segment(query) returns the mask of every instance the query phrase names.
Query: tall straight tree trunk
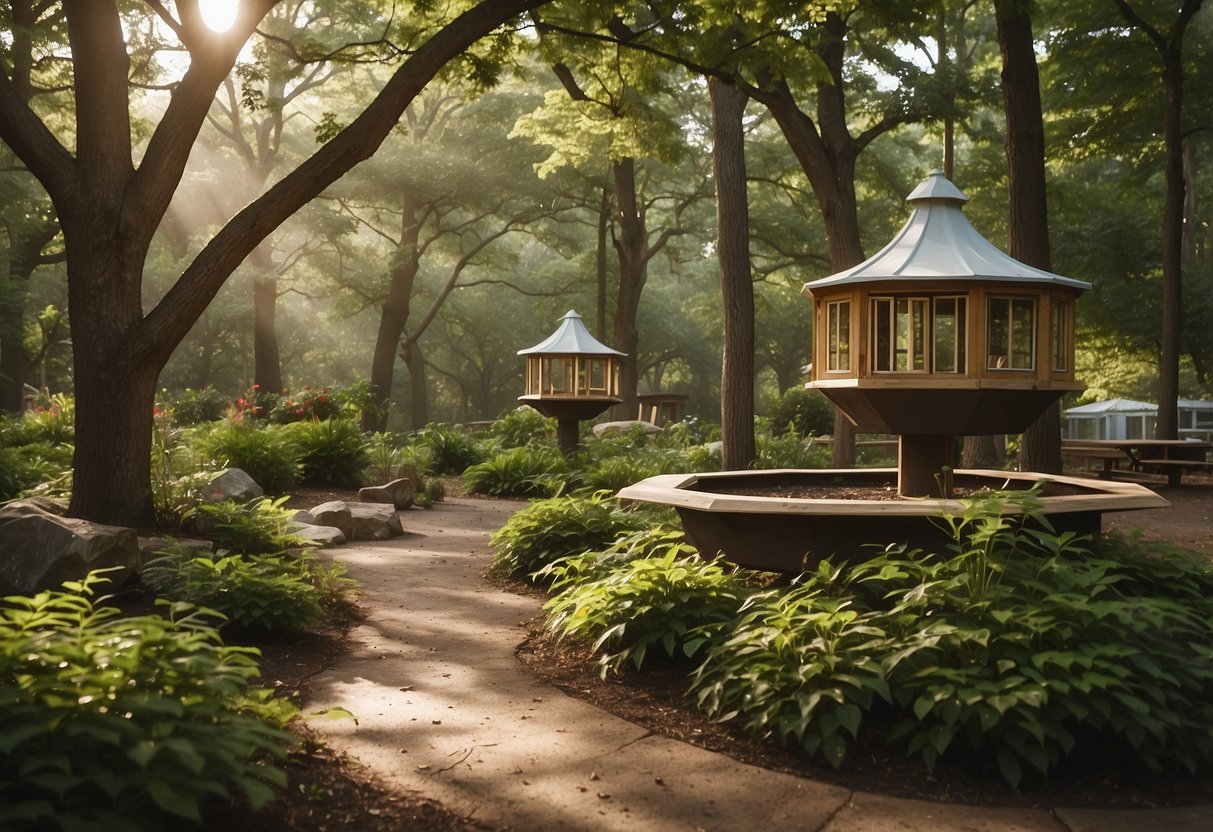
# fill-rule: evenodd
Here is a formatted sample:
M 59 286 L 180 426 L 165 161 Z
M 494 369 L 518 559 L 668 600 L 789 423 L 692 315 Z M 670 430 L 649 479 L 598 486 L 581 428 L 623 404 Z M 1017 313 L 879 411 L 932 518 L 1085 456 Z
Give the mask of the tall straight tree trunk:
M 22 407 L 27 359 L 24 346 L 24 319 L 26 295 L 29 279 L 39 263 L 42 250 L 58 232 L 58 224 L 51 222 L 40 222 L 36 225 L 19 230 L 11 234 L 8 256 L 8 271 L 6 283 L 0 284 L 0 412 L 18 413 Z
M 755 308 L 749 252 L 749 228 L 743 117 L 748 96 L 742 90 L 711 77 L 708 83 L 712 110 L 713 166 L 717 203 L 717 253 L 722 289 L 724 337 L 721 388 L 722 462 L 725 470 L 747 469 L 755 459 L 754 412 L 754 378 Z
M 1162 322 L 1159 370 L 1159 397 L 1156 436 L 1161 439 L 1178 439 L 1179 366 L 1181 351 L 1183 246 L 1186 183 L 1184 174 L 1182 120 L 1184 89 L 1184 74 L 1182 50 L 1186 29 L 1202 5 L 1202 0 L 1184 0 L 1169 32 L 1163 33 L 1145 21 L 1127 0 L 1113 0 L 1127 22 L 1149 39 L 1159 55 L 1165 92 L 1163 135 L 1166 155 L 1164 165 L 1164 200 L 1162 218 Z
M 421 430 L 428 422 L 428 390 L 426 380 L 426 367 L 424 357 L 419 344 L 413 340 L 404 350 L 403 356 L 405 364 L 409 372 L 410 382 L 411 430 Z
M 998 35 L 1002 60 L 1002 87 L 1006 120 L 1006 151 L 1010 196 L 1009 227 L 1009 253 L 1018 260 L 1046 271 L 1051 269 L 1047 214 L 1044 132 L 1038 74 L 1034 50 L 1028 0 L 995 0 Z M 1023 433 L 1019 460 L 1020 470 L 1058 473 L 1062 472 L 1060 405 L 1056 401 Z
M 615 241 L 620 267 L 619 281 L 614 321 L 614 347 L 626 355 L 621 361 L 620 391 L 622 419 L 634 419 L 638 410 L 638 356 L 639 338 L 637 318 L 640 299 L 647 280 L 647 233 L 644 214 L 637 195 L 635 176 L 635 160 L 628 156 L 613 164 L 619 234 Z
M 596 294 L 596 337 L 601 341 L 607 340 L 607 313 L 608 273 L 607 259 L 608 233 L 610 224 L 611 188 L 603 187 L 598 219 L 595 264 L 597 293 Z
M 278 296 L 278 283 L 275 277 L 256 277 L 253 283 L 254 331 L 254 383 L 264 392 L 279 393 L 284 387 L 276 328 L 276 307 Z
M 421 225 L 417 219 L 417 204 L 409 193 L 402 195 L 401 235 L 389 269 L 388 295 L 382 308 L 372 360 L 370 383 L 373 404 L 362 413 L 361 425 L 364 431 L 386 431 L 397 352 L 410 315 L 413 290 L 420 265 L 418 244 Z

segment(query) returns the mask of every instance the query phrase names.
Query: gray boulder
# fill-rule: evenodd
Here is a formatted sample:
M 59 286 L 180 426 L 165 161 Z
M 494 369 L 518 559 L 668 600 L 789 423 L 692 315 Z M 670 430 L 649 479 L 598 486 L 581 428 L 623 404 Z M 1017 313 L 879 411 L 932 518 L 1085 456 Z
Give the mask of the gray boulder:
M 651 422 L 640 420 L 622 420 L 620 421 L 608 421 L 593 425 L 591 429 L 594 436 L 600 438 L 605 435 L 615 433 L 626 433 L 639 426 L 647 437 L 662 433 L 662 429 Z
M 352 540 L 384 540 L 404 534 L 394 505 L 387 503 L 356 503 L 349 506 L 352 520 L 352 530 L 348 536 Z
M 346 502 L 337 500 L 325 502 L 312 508 L 307 512 L 311 517 L 311 525 L 328 526 L 340 529 L 347 538 L 352 538 L 352 532 L 353 522 L 351 512 L 351 508 Z
M 398 510 L 404 510 L 413 506 L 415 497 L 415 487 L 413 481 L 409 478 L 399 478 L 380 486 L 361 488 L 358 493 L 358 502 L 373 503 L 391 503 Z
M 137 535 L 133 529 L 96 524 L 83 520 L 57 516 L 30 502 L 16 501 L 0 507 L 0 594 L 30 594 L 59 587 L 64 581 L 80 580 L 93 570 L 115 568 L 107 574 L 112 587 L 120 587 L 134 575 L 140 561 Z
M 298 521 L 290 525 L 291 534 L 316 544 L 321 547 L 329 547 L 342 545 L 347 542 L 347 537 L 341 529 L 330 526 L 316 525 Z
M 264 496 L 264 491 L 246 472 L 237 468 L 231 468 L 222 472 L 215 477 L 200 490 L 204 500 L 211 502 L 222 502 L 228 500 L 239 502 L 246 502 Z

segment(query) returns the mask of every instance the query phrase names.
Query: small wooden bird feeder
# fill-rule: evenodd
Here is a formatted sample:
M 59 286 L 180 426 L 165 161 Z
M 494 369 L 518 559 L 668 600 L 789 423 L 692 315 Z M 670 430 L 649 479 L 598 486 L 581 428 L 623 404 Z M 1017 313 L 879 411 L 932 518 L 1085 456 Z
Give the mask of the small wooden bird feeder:
M 571 309 L 563 318 L 557 330 L 543 342 L 517 353 L 526 356 L 526 391 L 519 401 L 558 421 L 557 443 L 566 454 L 575 450 L 578 444 L 578 421 L 593 418 L 619 402 L 619 359 L 626 355 L 598 342 L 588 331 L 577 313 Z
M 855 267 L 806 284 L 801 292 L 814 302 L 814 358 L 810 387 L 822 391 L 861 431 L 899 434 L 898 491 L 904 496 L 945 496 L 956 436 L 1022 432 L 1062 394 L 1084 387 L 1074 379 L 1074 302 L 1091 284 L 1031 267 L 1003 253 L 973 229 L 960 208 L 968 198 L 937 170 L 906 198 L 915 209 L 904 227 L 880 252 Z

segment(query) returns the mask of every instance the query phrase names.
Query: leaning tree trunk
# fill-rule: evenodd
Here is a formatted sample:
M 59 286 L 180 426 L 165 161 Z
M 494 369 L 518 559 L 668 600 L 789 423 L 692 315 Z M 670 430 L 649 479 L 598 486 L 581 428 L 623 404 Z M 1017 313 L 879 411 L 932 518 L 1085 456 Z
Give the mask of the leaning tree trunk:
M 1046 201 L 1044 132 L 1038 74 L 1033 45 L 1031 21 L 1027 3 L 1022 0 L 995 0 L 999 44 L 1002 57 L 1002 86 L 1006 119 L 1006 151 L 1010 197 L 1009 228 L 1009 252 L 1018 260 L 1046 271 L 1051 269 Z M 1056 401 L 1023 434 L 1019 458 L 1020 471 L 1062 472 L 1060 408 Z
M 712 109 L 713 169 L 717 200 L 717 254 L 721 280 L 724 336 L 721 387 L 722 462 L 725 470 L 747 469 L 756 456 L 754 429 L 754 369 L 755 307 L 749 251 L 747 184 L 744 145 L 743 116 L 748 97 L 744 92 L 715 78 L 710 78 L 708 83 Z

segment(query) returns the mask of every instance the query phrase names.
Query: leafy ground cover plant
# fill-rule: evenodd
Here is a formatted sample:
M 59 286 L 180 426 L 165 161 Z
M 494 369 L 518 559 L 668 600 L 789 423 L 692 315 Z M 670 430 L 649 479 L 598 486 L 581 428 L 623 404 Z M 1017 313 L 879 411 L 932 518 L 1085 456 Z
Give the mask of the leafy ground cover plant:
M 268 493 L 281 494 L 295 486 L 300 474 L 300 450 L 288 432 L 282 426 L 264 426 L 247 419 L 237 419 L 224 421 L 214 429 L 199 436 L 198 450 L 217 467 L 232 467 L 242 469 Z
M 549 445 L 555 447 L 556 420 L 545 416 L 529 406 L 520 406 L 505 411 L 489 425 L 485 435 L 500 449 L 520 447 Z
M 210 385 L 200 390 L 186 389 L 177 393 L 171 407 L 175 423 L 182 427 L 217 421 L 223 418 L 230 404 L 226 396 Z M 162 399 L 167 402 L 169 398 L 165 390 Z
M 460 474 L 468 467 L 480 461 L 480 456 L 472 437 L 461 426 L 441 423 L 430 423 L 416 434 L 415 442 L 428 448 L 432 456 L 432 471 L 438 474 Z
M 607 547 L 619 536 L 648 527 L 652 515 L 624 509 L 607 492 L 585 496 L 566 496 L 534 501 L 527 507 L 513 515 L 502 528 L 493 533 L 489 541 L 496 551 L 492 570 L 498 574 L 526 578 L 536 571 L 561 558 Z
M 533 447 L 516 447 L 501 452 L 489 459 L 469 466 L 463 473 L 463 483 L 468 492 L 499 496 L 528 497 L 532 496 L 549 497 L 558 493 L 565 487 L 570 470 L 563 456 L 555 448 Z
M 155 615 L 122 618 L 117 609 L 95 604 L 94 593 L 100 578 L 65 585 L 65 591 L 5 598 L 0 607 L 0 827 L 9 830 L 155 830 L 171 827 L 173 818 L 199 823 L 202 802 L 241 792 L 254 809 L 266 804 L 286 781 L 278 765 L 294 738 L 282 728 L 294 709 L 262 692 L 245 690 L 248 682 L 259 674 L 253 649 L 222 645 L 214 615 L 177 604 L 168 618 Z
M 703 561 L 693 547 L 683 540 L 680 532 L 660 528 L 627 536 L 602 553 L 590 552 L 556 562 L 545 571 L 554 578 L 552 588 L 557 594 L 547 603 L 547 628 L 561 638 L 572 637 L 591 642 L 593 651 L 600 651 L 599 668 L 601 676 L 628 663 L 640 669 L 654 649 L 661 649 L 668 658 L 694 658 L 733 621 L 743 600 L 753 590 L 740 571 L 716 561 Z
M 184 601 L 214 610 L 245 630 L 273 632 L 300 632 L 320 621 L 331 606 L 345 601 L 353 587 L 353 582 L 343 577 L 345 570 L 341 564 L 322 560 L 310 553 L 254 556 L 221 553 L 217 556 L 196 556 L 179 548 L 166 550 L 145 566 L 142 583 L 158 597 L 173 601 Z
M 300 479 L 303 484 L 342 487 L 356 487 L 363 484 L 363 475 L 370 459 L 366 442 L 360 430 L 352 419 L 330 418 L 323 420 L 298 421 L 288 427 L 288 434 L 299 451 Z
M 1162 557 L 1112 541 L 1094 555 L 1071 536 L 1050 533 L 1030 494 L 994 494 L 968 501 L 963 515 L 945 520 L 955 542 L 944 552 L 925 552 L 896 547 L 846 571 L 827 562 L 786 592 L 774 591 L 752 597 L 732 635 L 712 645 L 693 682 L 700 704 L 718 719 L 737 719 L 759 734 L 779 737 L 841 765 L 849 742 L 867 724 L 931 768 L 944 754 L 994 767 L 1014 786 L 1031 770 L 1043 775 L 1062 765 L 1106 755 L 1138 761 L 1152 770 L 1201 769 L 1213 758 L 1213 570 L 1207 562 L 1173 555 Z
M 280 553 L 294 547 L 310 545 L 305 539 L 291 533 L 290 528 L 294 512 L 284 507 L 287 497 L 281 497 L 276 499 L 266 498 L 243 504 L 232 500 L 199 504 L 194 510 L 201 520 L 198 524 L 217 547 L 243 554 L 267 554 Z

